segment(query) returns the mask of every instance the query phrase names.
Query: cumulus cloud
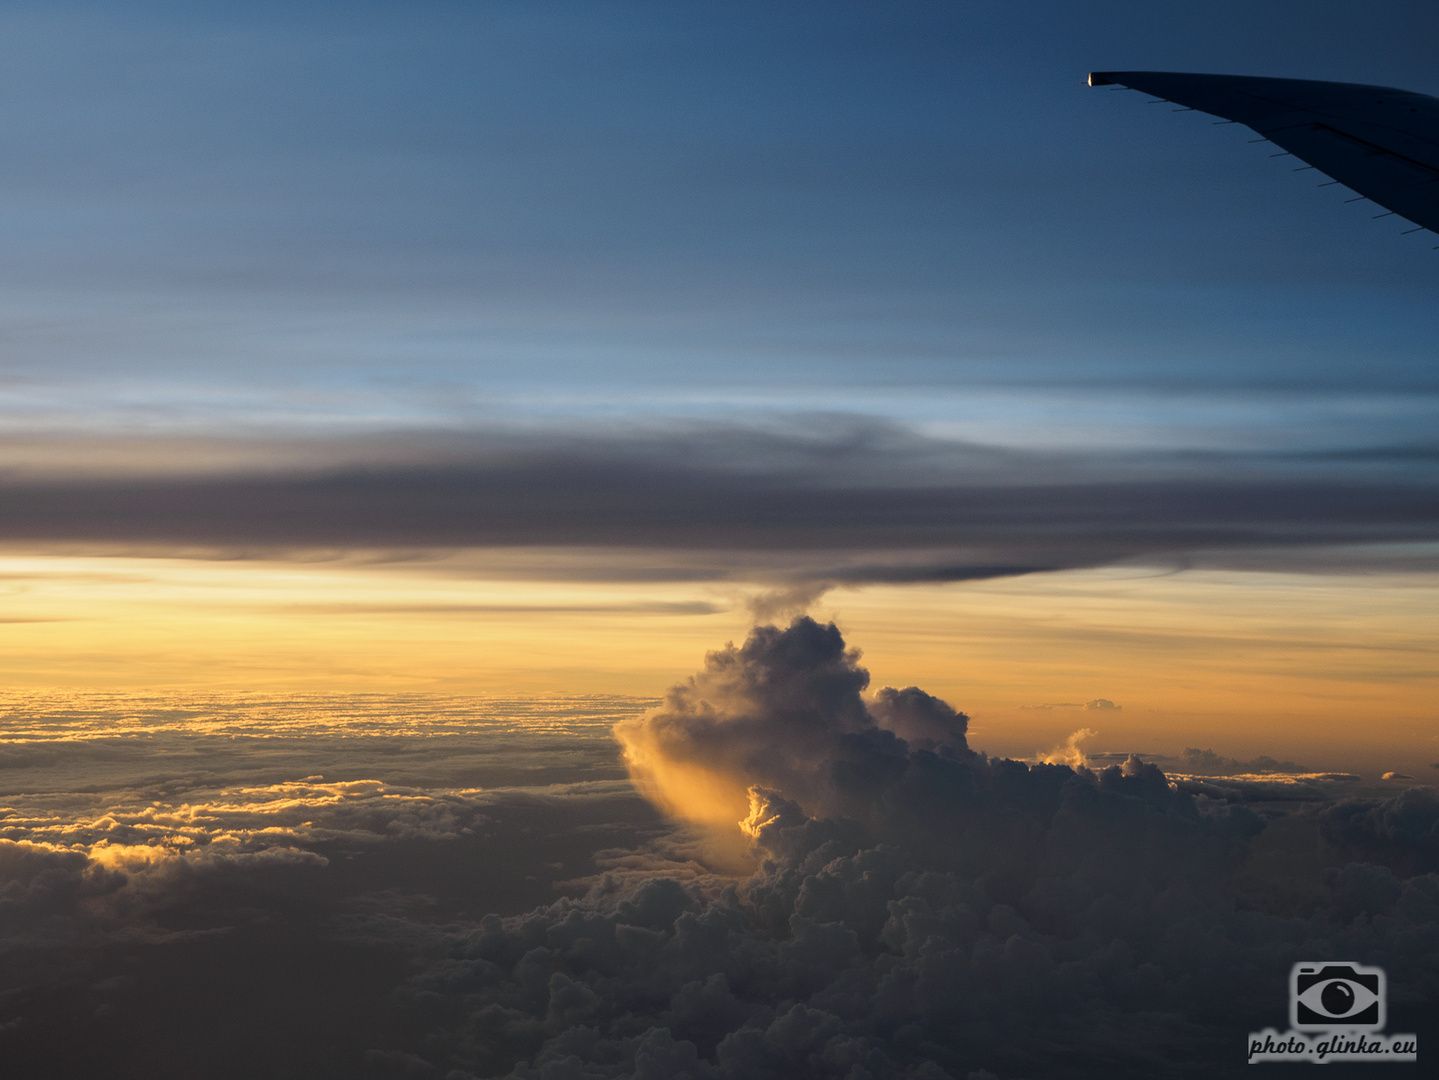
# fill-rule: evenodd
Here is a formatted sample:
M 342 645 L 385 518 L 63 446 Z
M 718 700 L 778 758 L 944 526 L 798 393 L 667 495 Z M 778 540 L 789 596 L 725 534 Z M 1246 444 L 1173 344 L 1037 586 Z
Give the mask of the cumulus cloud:
M 1072 767 L 1079 767 L 1086 764 L 1087 758 L 1080 744 L 1095 736 L 1098 732 L 1088 728 L 1083 728 L 1074 732 L 1061 744 L 1039 755 L 1038 760 L 1043 763 L 1064 765 Z
M 905 761 L 907 737 L 950 756 L 967 756 L 966 717 L 917 688 L 883 690 L 870 702 L 862 696 L 870 679 L 835 627 L 802 616 L 785 631 L 773 626 L 758 626 L 741 646 L 730 645 L 707 656 L 704 670 L 669 691 L 662 705 L 640 718 L 619 723 L 615 730 L 638 787 L 679 817 L 729 830 L 746 815 L 749 788 L 755 785 L 783 792 L 813 816 L 866 816 L 874 788 Z
M 1319 817 L 1326 839 L 1354 855 L 1372 859 L 1411 873 L 1439 872 L 1439 793 L 1428 787 L 1415 787 L 1388 798 L 1352 799 L 1325 809 Z
M 125 877 L 88 858 L 85 853 L 54 845 L 24 841 L 0 840 L 0 943 L 15 944 L 17 931 L 60 919 L 76 905 L 88 898 L 108 893 L 125 884 Z

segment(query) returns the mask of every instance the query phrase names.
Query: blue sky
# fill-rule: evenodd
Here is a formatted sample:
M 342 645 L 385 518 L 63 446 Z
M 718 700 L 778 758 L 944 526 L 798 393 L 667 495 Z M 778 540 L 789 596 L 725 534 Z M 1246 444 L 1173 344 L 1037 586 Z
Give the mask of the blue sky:
M 1428 442 L 1436 415 L 1439 251 L 1275 160 L 1244 129 L 1083 85 L 1088 69 L 1161 68 L 1370 81 L 1439 93 L 1432 54 L 1439 14 L 1423 3 L 1132 3 L 640 4 L 7 5 L 0 23 L 0 353 L 4 425 L 13 431 L 341 431 L 701 418 L 755 422 L 807 414 L 881 417 L 944 437 L 1020 446 L 1352 448 Z

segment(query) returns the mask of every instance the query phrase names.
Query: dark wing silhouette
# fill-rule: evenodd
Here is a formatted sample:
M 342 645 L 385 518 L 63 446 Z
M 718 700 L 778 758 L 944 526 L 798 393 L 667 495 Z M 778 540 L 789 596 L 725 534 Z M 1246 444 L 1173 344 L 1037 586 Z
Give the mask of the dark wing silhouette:
M 1223 75 L 1133 71 L 1090 73 L 1091 86 L 1118 85 L 1149 93 L 1155 97 L 1246 125 L 1273 143 L 1387 210 L 1439 233 L 1439 98 L 1393 88 L 1359 84 Z

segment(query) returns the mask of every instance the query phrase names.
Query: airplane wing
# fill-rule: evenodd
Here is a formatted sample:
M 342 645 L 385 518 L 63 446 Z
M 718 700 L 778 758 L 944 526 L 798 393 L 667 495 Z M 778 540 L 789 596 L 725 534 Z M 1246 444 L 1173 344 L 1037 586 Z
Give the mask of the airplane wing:
M 1148 93 L 1159 99 L 1245 125 L 1285 151 L 1383 208 L 1431 231 L 1439 232 L 1439 98 L 1388 87 L 1317 81 L 1184 73 L 1131 71 L 1090 73 L 1090 86 L 1123 86 Z

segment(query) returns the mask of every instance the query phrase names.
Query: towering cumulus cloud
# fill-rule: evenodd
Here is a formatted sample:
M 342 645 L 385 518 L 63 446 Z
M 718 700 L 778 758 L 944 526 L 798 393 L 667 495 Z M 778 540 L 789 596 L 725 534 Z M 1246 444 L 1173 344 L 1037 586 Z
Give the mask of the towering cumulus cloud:
M 749 801 L 765 791 L 793 800 L 809 815 L 869 820 L 876 814 L 879 791 L 904 772 L 911 746 L 941 753 L 948 761 L 968 757 L 965 716 L 917 688 L 883 690 L 868 704 L 861 695 L 870 681 L 854 650 L 846 649 L 838 628 L 801 617 L 785 631 L 772 626 L 756 628 L 744 644 L 708 654 L 705 670 L 672 689 L 659 709 L 615 728 L 638 786 L 671 812 L 691 821 L 732 829 L 746 814 Z

